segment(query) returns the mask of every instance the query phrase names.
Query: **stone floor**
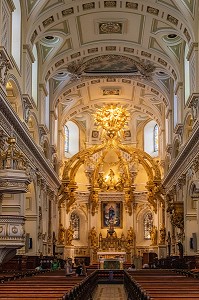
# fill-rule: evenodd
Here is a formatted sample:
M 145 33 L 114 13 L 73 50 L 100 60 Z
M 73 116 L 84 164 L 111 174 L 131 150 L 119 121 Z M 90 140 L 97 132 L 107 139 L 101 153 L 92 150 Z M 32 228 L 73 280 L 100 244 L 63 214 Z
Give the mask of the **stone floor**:
M 118 300 L 127 300 L 127 298 L 124 287 L 122 284 L 99 284 L 96 290 L 94 295 L 93 300 L 107 300 L 111 299 Z

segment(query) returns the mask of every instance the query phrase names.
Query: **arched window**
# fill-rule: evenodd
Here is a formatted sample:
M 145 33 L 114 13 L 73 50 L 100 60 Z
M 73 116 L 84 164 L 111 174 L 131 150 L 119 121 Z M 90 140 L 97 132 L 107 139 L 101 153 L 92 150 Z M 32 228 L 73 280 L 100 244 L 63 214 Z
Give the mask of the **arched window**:
M 19 69 L 20 69 L 21 55 L 21 10 L 20 1 L 18 0 L 13 0 L 15 8 L 15 9 L 12 14 L 12 45 L 11 52 L 12 50 L 12 55 Z
M 72 213 L 70 218 L 71 224 L 72 227 L 74 232 L 73 236 L 73 240 L 79 240 L 80 238 L 80 219 L 78 215 L 79 214 L 73 213 Z
M 157 123 L 154 127 L 153 132 L 153 138 L 154 152 L 157 152 L 158 150 L 158 127 Z
M 64 147 L 65 152 L 65 156 L 69 151 L 69 131 L 68 126 L 65 125 L 64 128 L 65 144 Z
M 36 45 L 34 45 L 32 50 L 35 60 L 33 64 L 32 65 L 32 97 L 35 103 L 37 104 L 38 90 L 37 92 L 38 82 L 38 57 Z
M 146 152 L 153 157 L 159 156 L 158 155 L 158 126 L 156 122 L 152 120 L 145 125 L 144 130 L 144 151 Z
M 73 122 L 71 121 L 69 121 L 65 124 L 64 129 L 65 140 L 64 143 L 64 149 L 65 155 L 66 157 L 70 157 L 76 154 L 79 150 L 79 129 L 77 125 Z
M 151 232 L 153 224 L 153 217 L 151 212 L 147 212 L 144 216 L 144 239 L 150 240 L 149 239 L 151 238 Z
M 187 58 L 187 56 L 189 49 L 187 43 L 185 47 L 184 60 L 184 87 L 185 99 L 185 103 L 186 103 L 190 95 L 190 69 L 189 62 Z

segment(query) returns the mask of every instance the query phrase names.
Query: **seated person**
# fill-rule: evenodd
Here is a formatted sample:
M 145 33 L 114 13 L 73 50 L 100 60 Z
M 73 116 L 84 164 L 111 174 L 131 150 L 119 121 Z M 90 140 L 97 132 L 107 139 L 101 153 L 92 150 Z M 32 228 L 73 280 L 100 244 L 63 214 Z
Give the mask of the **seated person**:
M 82 265 L 79 265 L 76 269 L 76 276 L 78 276 L 82 275 Z
M 40 265 L 41 266 L 37 266 L 35 269 L 35 271 L 41 271 L 42 270 L 42 266 Z
M 143 264 L 143 267 L 141 268 L 145 269 L 149 269 L 149 264 Z
M 136 270 L 135 265 L 133 263 L 128 269 L 129 271 Z

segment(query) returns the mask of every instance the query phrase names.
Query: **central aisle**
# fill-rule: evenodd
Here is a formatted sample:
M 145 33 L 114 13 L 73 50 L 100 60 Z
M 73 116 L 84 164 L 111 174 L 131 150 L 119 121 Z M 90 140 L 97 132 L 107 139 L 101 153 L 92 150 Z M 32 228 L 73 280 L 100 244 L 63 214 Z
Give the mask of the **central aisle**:
M 124 285 L 122 284 L 99 284 L 94 295 L 94 296 L 93 300 L 107 300 L 111 299 L 118 300 L 127 300 L 127 297 L 125 292 Z

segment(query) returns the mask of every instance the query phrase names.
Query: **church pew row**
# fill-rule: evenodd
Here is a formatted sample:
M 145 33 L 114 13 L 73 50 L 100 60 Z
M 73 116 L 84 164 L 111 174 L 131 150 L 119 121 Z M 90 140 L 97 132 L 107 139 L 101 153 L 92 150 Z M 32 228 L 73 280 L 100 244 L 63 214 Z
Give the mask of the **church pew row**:
M 33 299 L 41 300 L 44 299 L 62 299 L 66 300 L 71 299 L 76 299 L 80 300 L 85 299 L 90 299 L 91 293 L 97 283 L 97 272 L 93 277 L 93 273 L 87 277 L 83 276 L 76 277 L 74 276 L 65 276 L 64 270 L 55 272 L 51 272 L 47 274 L 40 274 L 36 276 L 30 277 L 26 277 L 19 280 L 13 281 L 7 281 L 1 284 L 0 293 L 0 299 L 16 299 L 14 300 L 21 299 Z M 92 280 L 95 276 L 95 282 Z
M 25 277 L 15 281 L 7 281 L 1 284 L 0 293 L 0 299 L 38 299 L 36 300 L 43 299 L 62 299 L 64 295 L 72 289 L 77 285 L 80 284 L 84 277 L 66 276 L 64 270 L 55 272 L 51 272 L 47 274 L 41 274 L 31 277 Z
M 133 298 L 144 300 L 156 300 L 173 299 L 171 300 L 180 299 L 199 299 L 199 293 L 198 280 L 194 278 L 186 277 L 182 275 L 177 274 L 166 271 L 146 270 L 141 270 L 125 273 L 124 280 L 125 287 L 129 296 L 129 299 L 135 299 Z
M 35 270 L 31 270 L 24 272 L 25 271 L 21 272 L 15 270 L 6 272 L 5 271 L 0 273 L 0 283 L 5 283 L 3 282 L 8 281 L 15 280 L 27 277 L 31 277 L 36 275 L 50 272 L 49 268 L 44 270 L 37 271 Z

